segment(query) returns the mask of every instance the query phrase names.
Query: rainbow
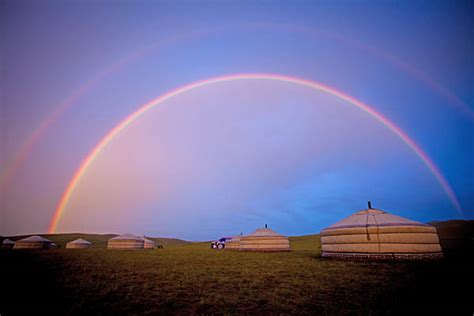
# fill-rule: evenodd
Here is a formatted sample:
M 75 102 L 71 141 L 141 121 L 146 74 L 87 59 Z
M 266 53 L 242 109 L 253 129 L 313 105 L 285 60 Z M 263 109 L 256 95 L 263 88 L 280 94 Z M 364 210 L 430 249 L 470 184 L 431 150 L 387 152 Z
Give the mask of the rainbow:
M 276 74 L 237 74 L 229 75 L 207 79 L 188 84 L 168 92 L 154 99 L 143 105 L 124 119 L 112 129 L 103 137 L 86 157 L 75 172 L 71 180 L 62 195 L 58 203 L 49 227 L 49 233 L 54 233 L 65 210 L 69 201 L 82 177 L 87 171 L 89 167 L 109 143 L 135 121 L 151 109 L 165 102 L 170 99 L 185 93 L 202 87 L 224 82 L 243 80 L 266 80 L 283 82 L 303 86 L 330 94 L 356 107 L 370 115 L 394 133 L 420 158 L 437 180 L 450 199 L 457 211 L 462 215 L 462 210 L 459 202 L 453 190 L 441 172 L 427 154 L 404 132 L 396 125 L 387 118 L 368 105 L 342 92 L 330 87 L 317 82 L 295 77 Z
M 185 40 L 216 33 L 223 31 L 233 31 L 232 27 L 225 30 L 207 30 L 191 32 L 174 38 L 161 41 L 149 47 L 143 48 L 132 54 L 123 58 L 99 72 L 96 76 L 92 78 L 81 86 L 53 111 L 33 132 L 20 147 L 17 153 L 7 162 L 6 166 L 0 173 L 0 192 L 3 191 L 34 147 L 44 135 L 51 125 L 55 123 L 64 113 L 68 109 L 100 82 L 121 68 L 164 45 L 168 45 Z M 301 26 L 295 26 L 291 24 L 277 24 L 271 23 L 267 24 L 253 23 L 246 26 L 249 30 L 254 30 L 259 27 L 307 33 L 311 35 L 324 36 L 373 55 L 399 68 L 423 83 L 431 89 L 437 92 L 460 110 L 467 114 L 470 119 L 474 119 L 474 111 L 463 101 L 448 89 L 429 77 L 428 75 L 411 65 L 384 51 L 365 44 L 356 40 L 345 37 L 336 33 L 322 31 Z

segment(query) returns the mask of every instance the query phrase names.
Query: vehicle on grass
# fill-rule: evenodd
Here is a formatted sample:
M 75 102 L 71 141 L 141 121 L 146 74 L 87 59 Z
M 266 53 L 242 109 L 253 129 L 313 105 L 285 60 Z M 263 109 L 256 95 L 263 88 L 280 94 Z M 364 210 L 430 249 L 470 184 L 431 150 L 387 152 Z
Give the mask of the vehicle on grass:
M 214 241 L 211 242 L 211 249 L 224 249 L 225 247 L 225 242 L 233 238 L 231 237 L 223 237 L 218 240 Z

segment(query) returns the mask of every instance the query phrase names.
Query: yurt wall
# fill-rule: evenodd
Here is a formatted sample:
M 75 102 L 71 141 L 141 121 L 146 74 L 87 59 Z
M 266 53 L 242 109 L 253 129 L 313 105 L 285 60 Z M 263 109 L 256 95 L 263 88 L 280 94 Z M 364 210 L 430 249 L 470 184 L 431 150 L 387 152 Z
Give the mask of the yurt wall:
M 66 246 L 67 249 L 81 249 L 90 248 L 92 245 L 93 244 L 88 241 L 84 239 L 80 238 L 78 239 L 77 239 L 67 243 Z
M 265 252 L 278 251 L 291 251 L 288 237 L 279 234 L 268 228 L 261 228 L 254 231 L 251 235 L 243 236 L 240 240 L 240 251 L 261 251 Z
M 234 236 L 233 238 L 226 242 L 225 247 L 224 249 L 231 250 L 239 250 L 240 248 L 241 235 L 237 235 L 239 236 Z
M 48 249 L 52 247 L 53 243 L 52 241 L 47 239 L 40 236 L 32 236 L 19 240 L 15 242 L 14 249 Z
M 143 249 L 144 247 L 144 240 L 141 238 L 136 236 L 130 235 L 126 234 L 128 235 L 123 235 L 111 238 L 108 242 L 107 244 L 107 248 L 110 249 Z
M 156 247 L 156 243 L 153 241 L 145 237 L 142 238 L 144 242 L 144 249 L 155 249 Z

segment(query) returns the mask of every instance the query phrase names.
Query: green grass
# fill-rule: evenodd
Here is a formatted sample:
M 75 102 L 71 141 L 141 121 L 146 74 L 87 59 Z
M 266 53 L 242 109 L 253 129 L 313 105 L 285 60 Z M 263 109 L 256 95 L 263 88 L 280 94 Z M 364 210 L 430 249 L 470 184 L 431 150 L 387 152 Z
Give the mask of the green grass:
M 180 239 L 172 238 L 162 238 L 150 237 L 146 237 L 149 239 L 154 241 L 157 245 L 161 245 L 164 247 L 176 247 L 188 245 L 193 243 L 186 241 Z
M 315 234 L 317 235 L 309 235 L 294 237 L 290 237 L 290 242 L 291 250 L 294 251 L 311 251 L 319 254 L 321 251 L 321 246 L 319 234 Z
M 239 314 L 277 314 L 362 315 L 395 314 L 411 312 L 424 313 L 443 312 L 451 314 L 456 310 L 468 311 L 469 316 L 474 310 L 470 280 L 474 276 L 472 256 L 466 255 L 434 262 L 358 262 L 327 260 L 320 257 L 319 235 L 290 237 L 292 253 L 252 253 L 209 249 L 209 242 L 195 243 L 155 250 L 121 251 L 96 248 L 80 250 L 57 249 L 42 251 L 29 251 L 7 250 L 0 251 L 0 264 L 3 271 L 0 298 L 0 313 L 7 315 L 11 312 L 21 312 L 75 314 Z

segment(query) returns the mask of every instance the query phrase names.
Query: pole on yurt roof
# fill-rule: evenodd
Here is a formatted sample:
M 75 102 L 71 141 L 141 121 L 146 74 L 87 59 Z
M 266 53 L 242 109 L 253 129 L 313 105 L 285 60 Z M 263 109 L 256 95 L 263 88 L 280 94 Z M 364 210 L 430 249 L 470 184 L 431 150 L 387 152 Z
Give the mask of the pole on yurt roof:
M 369 232 L 369 227 L 368 229 L 369 225 L 368 222 L 369 217 L 369 213 L 367 210 L 366 221 L 366 234 L 367 240 L 371 240 L 371 238 Z M 372 210 L 371 201 L 368 201 L 368 207 L 369 211 L 371 208 Z

